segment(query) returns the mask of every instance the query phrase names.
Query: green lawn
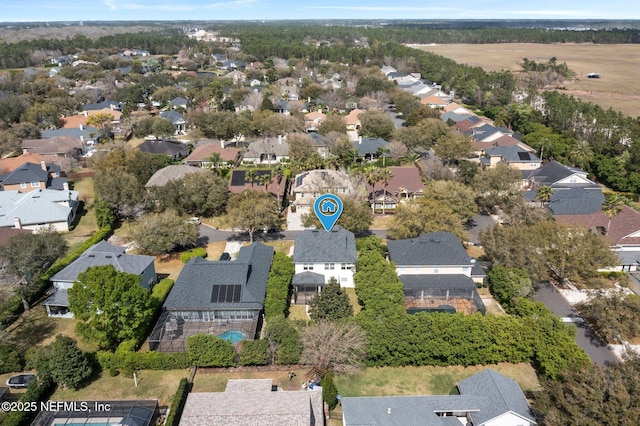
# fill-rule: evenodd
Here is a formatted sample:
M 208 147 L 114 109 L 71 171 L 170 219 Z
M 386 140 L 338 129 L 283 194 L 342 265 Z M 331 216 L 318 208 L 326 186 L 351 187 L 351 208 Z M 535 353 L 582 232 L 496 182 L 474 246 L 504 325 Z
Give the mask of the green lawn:
M 309 369 L 296 369 L 288 370 L 288 369 L 268 371 L 236 371 L 230 370 L 227 372 L 220 372 L 210 373 L 205 369 L 198 371 L 194 378 L 193 388 L 192 392 L 221 392 L 225 390 L 226 384 L 229 379 L 264 379 L 268 378 L 273 380 L 273 384 L 278 386 L 285 390 L 299 390 Z M 289 370 L 296 373 L 292 380 L 289 380 L 288 375 Z
M 95 211 L 91 208 L 95 197 L 95 193 L 93 187 L 93 178 L 81 178 L 70 182 L 73 189 L 79 192 L 79 199 L 81 202 L 81 209 L 77 213 L 76 219 L 74 221 L 74 229 L 64 235 L 70 247 L 70 251 L 74 250 L 93 234 L 98 230 L 95 215 Z
M 335 382 L 340 394 L 344 396 L 391 396 L 414 395 L 445 395 L 450 393 L 454 390 L 456 383 L 487 368 L 491 368 L 517 381 L 523 391 L 532 391 L 539 390 L 540 386 L 534 368 L 529 364 L 511 364 L 504 363 L 496 365 L 464 367 L 460 366 L 440 367 L 410 367 L 394 368 L 390 367 L 374 368 L 369 368 L 354 376 L 336 376 Z
M 42 346 L 51 343 L 55 338 L 59 334 L 70 336 L 78 341 L 78 346 L 84 351 L 89 352 L 97 349 L 94 345 L 84 342 L 82 338 L 78 337 L 75 331 L 76 319 L 54 318 L 47 317 L 46 308 L 42 305 L 36 305 L 29 312 L 24 314 L 13 324 L 7 330 L 11 341 L 15 343 L 16 348 L 23 352 L 31 347 L 38 346 Z
M 159 371 L 144 370 L 136 372 L 138 386 L 136 387 L 133 378 L 120 374 L 115 377 L 110 377 L 109 372 L 105 370 L 89 384 L 78 391 L 74 391 L 62 389 L 57 389 L 51 397 L 50 400 L 103 400 L 158 399 L 161 406 L 168 406 L 177 389 L 180 379 L 189 377 L 190 369 L 179 370 Z
M 294 241 L 290 240 L 279 240 L 275 241 L 266 241 L 262 243 L 268 246 L 274 247 L 275 251 L 283 252 L 287 255 L 289 255 L 291 248 L 293 247 Z

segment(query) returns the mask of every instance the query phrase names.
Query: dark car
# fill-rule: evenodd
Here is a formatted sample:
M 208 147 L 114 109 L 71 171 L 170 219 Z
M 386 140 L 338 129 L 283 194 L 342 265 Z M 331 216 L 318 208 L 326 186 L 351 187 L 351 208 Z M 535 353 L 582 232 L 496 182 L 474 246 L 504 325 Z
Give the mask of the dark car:
M 14 388 L 24 388 L 28 386 L 30 382 L 34 380 L 36 376 L 33 374 L 19 374 L 10 377 L 6 383 L 9 387 Z
M 222 261 L 230 261 L 231 259 L 231 257 L 229 253 L 227 252 L 223 252 L 220 257 L 219 260 Z

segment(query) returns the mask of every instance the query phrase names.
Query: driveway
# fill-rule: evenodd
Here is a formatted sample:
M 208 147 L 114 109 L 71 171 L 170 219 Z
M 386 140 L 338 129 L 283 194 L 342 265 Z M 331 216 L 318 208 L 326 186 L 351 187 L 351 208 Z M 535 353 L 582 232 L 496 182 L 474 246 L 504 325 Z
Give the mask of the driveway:
M 496 221 L 493 217 L 489 215 L 485 215 L 477 214 L 472 219 L 474 226 L 468 229 L 469 237 L 471 242 L 475 244 L 479 244 L 479 239 L 478 239 L 480 231 L 483 231 L 495 225 Z
M 573 322 L 577 316 L 571 305 L 566 300 L 552 285 L 545 285 L 536 291 L 534 299 L 541 302 L 556 315 L 562 318 L 572 318 L 572 322 L 565 320 L 566 323 L 576 328 L 576 343 L 585 351 L 592 361 L 600 365 L 605 365 L 619 362 L 617 356 L 609 349 L 607 345 L 593 330 L 587 323 Z

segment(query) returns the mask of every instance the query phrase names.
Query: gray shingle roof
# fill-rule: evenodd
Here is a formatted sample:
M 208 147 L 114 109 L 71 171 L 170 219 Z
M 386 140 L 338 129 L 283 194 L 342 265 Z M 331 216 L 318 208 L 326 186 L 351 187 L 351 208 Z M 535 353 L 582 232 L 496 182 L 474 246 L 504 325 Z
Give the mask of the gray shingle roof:
M 137 255 L 126 254 L 124 247 L 115 246 L 103 240 L 89 248 L 77 259 L 51 278 L 51 282 L 75 282 L 80 274 L 90 267 L 97 266 L 112 265 L 117 271 L 122 272 L 140 275 L 154 262 L 155 256 Z
M 313 144 L 316 148 L 321 147 L 327 147 L 331 146 L 331 142 L 328 138 L 321 134 L 314 132 L 313 132 L 308 133 L 308 134 Z
M 403 284 L 404 291 L 426 289 L 471 289 L 476 291 L 477 287 L 471 278 L 462 274 L 417 274 L 415 275 L 400 275 L 399 278 Z
M 363 138 L 361 142 L 359 141 L 352 141 L 352 145 L 358 152 L 358 156 L 363 156 L 373 154 L 375 154 L 380 147 L 388 148 L 389 142 L 381 138 Z
M 48 178 L 48 172 L 44 170 L 40 164 L 38 164 L 27 162 L 20 166 L 16 169 L 2 178 L 2 184 L 5 185 L 17 184 L 25 182 L 47 182 Z
M 117 110 L 121 110 L 124 104 L 123 103 L 111 100 L 105 100 L 98 103 L 92 103 L 83 105 L 83 111 L 97 110 L 101 110 L 106 108 L 110 108 L 112 107 Z
M 554 190 L 548 206 L 554 215 L 568 215 L 591 214 L 601 210 L 605 200 L 605 198 L 600 188 L 587 189 L 583 187 L 574 187 L 574 188 Z
M 294 246 L 294 252 L 293 259 L 294 263 L 318 263 L 322 262 L 355 263 L 357 256 L 355 242 L 355 237 L 353 233 L 339 226 L 334 226 L 330 232 L 323 230 L 306 230 L 297 235 Z
M 472 415 L 474 424 L 482 424 L 503 414 L 510 411 L 535 423 L 535 418 L 527 401 L 522 391 L 516 382 L 491 369 L 485 369 L 485 370 L 458 383 L 457 387 L 462 395 L 470 395 L 486 397 L 492 403 L 484 406 L 482 410 Z
M 261 309 L 263 305 L 266 291 L 266 283 L 271 265 L 274 248 L 256 242 L 240 249 L 237 260 L 233 261 L 208 261 L 198 257 L 193 258 L 185 265 L 164 304 L 164 308 L 170 310 L 234 309 Z M 235 303 L 231 302 L 212 302 L 212 290 L 214 285 L 242 285 L 240 301 Z
M 160 113 L 160 117 L 164 119 L 170 120 L 174 125 L 186 123 L 185 122 L 183 115 L 174 110 L 167 110 L 169 111 L 164 111 Z
M 167 184 L 168 182 L 181 179 L 190 174 L 199 173 L 211 173 L 211 170 L 185 165 L 170 165 L 155 172 L 146 184 L 145 187 L 152 187 L 156 186 L 161 187 Z
M 451 111 L 452 112 L 448 112 L 441 114 L 440 118 L 444 121 L 446 122 L 450 119 L 455 122 L 459 122 L 464 121 L 473 117 L 475 117 L 471 114 L 462 114 Z
M 520 416 L 535 424 L 535 418 L 521 390 L 516 382 L 490 369 L 487 369 L 457 384 L 461 395 L 420 396 L 344 397 L 341 401 L 345 426 L 360 426 L 364 425 L 377 426 L 420 426 L 424 425 L 441 426 L 460 425 L 460 421 L 455 417 L 439 417 L 436 413 L 448 413 L 452 412 L 469 413 L 473 420 L 473 425 L 481 425 L 490 420 L 509 412 Z
M 316 285 L 320 286 L 325 284 L 325 278 L 323 274 L 316 273 L 309 271 L 305 271 L 300 273 L 295 274 L 292 279 L 292 285 Z
M 467 254 L 459 240 L 454 234 L 447 232 L 434 232 L 430 233 L 422 234 L 417 238 L 389 241 L 387 245 L 389 252 L 389 258 L 399 266 L 408 265 L 456 265 L 471 266 L 471 259 Z
M 143 152 L 155 154 L 162 154 L 172 156 L 174 156 L 184 151 L 188 151 L 188 147 L 180 143 L 176 143 L 160 140 L 145 140 L 142 144 L 138 145 L 138 149 Z
M 34 225 L 46 223 L 51 223 L 64 222 L 68 220 L 73 208 L 64 205 L 68 203 L 74 204 L 78 198 L 78 191 L 40 189 L 26 193 L 20 193 L 16 190 L 10 191 L 0 191 L 0 227 L 14 226 L 14 218 L 19 218 L 23 225 Z
M 79 139 L 83 138 L 85 142 L 86 141 L 95 140 L 99 135 L 99 131 L 97 128 L 89 126 L 83 126 L 83 128 L 65 128 L 42 130 L 42 139 L 49 139 L 62 136 L 71 138 L 75 139 Z
M 529 179 L 533 180 L 540 185 L 551 185 L 574 174 L 582 174 L 586 176 L 586 172 L 578 168 L 575 168 L 564 165 L 556 161 L 551 161 L 534 170 L 528 175 Z
M 496 156 L 501 158 L 508 163 L 523 163 L 540 162 L 540 160 L 535 153 L 532 153 L 516 145 L 512 145 L 508 146 L 496 146 L 487 150 L 486 153 L 488 157 Z

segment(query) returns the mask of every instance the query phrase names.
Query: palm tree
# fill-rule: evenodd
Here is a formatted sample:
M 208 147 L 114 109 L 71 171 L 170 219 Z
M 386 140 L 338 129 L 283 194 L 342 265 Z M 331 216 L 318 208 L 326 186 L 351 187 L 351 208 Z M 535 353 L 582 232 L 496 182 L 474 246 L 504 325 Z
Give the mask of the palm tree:
M 602 209 L 606 216 L 609 218 L 607 228 L 607 234 L 608 234 L 612 218 L 618 215 L 622 210 L 627 203 L 627 198 L 618 194 L 614 193 L 607 197 L 604 204 L 603 203 Z
M 273 181 L 271 173 L 265 173 L 267 174 L 263 174 L 258 177 L 258 182 L 260 185 L 264 185 L 265 189 L 265 192 L 269 193 L 268 192 L 268 187 L 272 182 Z
M 538 191 L 535 197 L 536 201 L 537 201 L 541 203 L 541 205 L 545 205 L 549 203 L 550 200 L 553 193 L 552 189 L 549 185 L 544 185 L 538 189 Z
M 257 177 L 257 173 L 256 170 L 252 169 L 245 172 L 245 181 L 251 183 L 251 187 L 253 188 L 254 182 L 255 181 Z
M 381 146 L 376 151 L 376 155 L 379 157 L 377 158 L 382 157 L 383 164 L 381 165 L 384 167 L 386 167 L 385 161 L 386 159 L 386 154 L 390 152 L 390 151 L 387 147 Z
M 406 163 L 413 164 L 420 158 L 420 155 L 414 152 L 407 152 L 403 157 L 403 161 Z
M 372 165 L 368 165 L 364 170 L 366 183 L 371 185 L 371 191 L 373 203 L 372 204 L 372 214 L 375 214 L 375 184 L 381 180 L 381 176 L 378 168 Z
M 569 158 L 573 163 L 576 166 L 580 167 L 584 169 L 592 159 L 593 160 L 594 156 L 593 152 L 589 143 L 587 140 L 577 140 L 574 144 L 569 154 Z
M 276 181 L 277 185 L 277 194 L 278 204 L 279 208 L 281 206 L 280 193 L 280 185 L 285 175 L 282 165 L 278 165 L 273 171 L 272 173 Z
M 382 212 L 383 216 L 385 214 L 385 210 L 387 195 L 387 187 L 390 181 L 393 177 L 392 171 L 387 168 L 386 168 L 379 170 L 379 178 L 383 185 L 384 190 L 383 191 L 383 199 Z
M 208 159 L 212 164 L 212 168 L 216 168 L 218 167 L 220 162 L 221 162 L 221 157 L 220 153 L 214 152 Z

